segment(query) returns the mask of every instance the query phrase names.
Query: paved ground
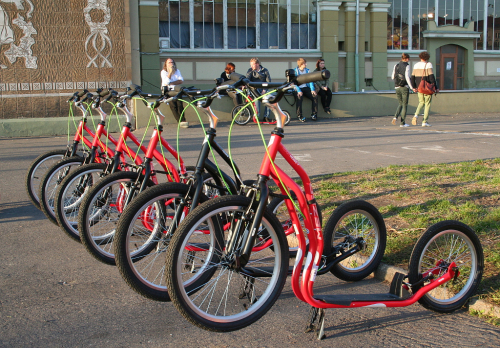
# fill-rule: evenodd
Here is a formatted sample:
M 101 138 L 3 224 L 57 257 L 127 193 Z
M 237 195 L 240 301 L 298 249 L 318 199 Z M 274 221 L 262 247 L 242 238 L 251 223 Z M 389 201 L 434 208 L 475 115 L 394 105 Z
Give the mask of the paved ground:
M 38 154 L 64 146 L 66 137 L 54 138 L 0 139 L 0 295 L 0 347 L 52 347 L 107 346 L 114 347 L 207 346 L 211 347 L 336 346 L 340 345 L 389 347 L 396 346 L 469 347 L 473 346 L 496 347 L 500 346 L 500 329 L 462 312 L 446 315 L 430 312 L 417 305 L 400 309 L 328 310 L 326 325 L 327 340 L 317 342 L 313 335 L 302 333 L 309 309 L 295 298 L 288 284 L 276 305 L 263 319 L 243 330 L 227 334 L 214 334 L 193 327 L 184 320 L 169 303 L 156 303 L 142 298 L 127 287 L 114 267 L 99 264 L 81 246 L 68 238 L 29 203 L 24 190 L 23 178 L 30 163 Z M 499 157 L 500 114 L 434 116 L 430 120 L 432 128 L 412 127 L 404 129 L 390 125 L 391 118 L 358 118 L 323 120 L 302 124 L 294 120 L 286 130 L 285 144 L 311 175 L 375 168 L 392 164 L 436 163 Z M 262 143 L 254 125 L 234 128 L 232 151 L 246 178 L 253 178 L 262 157 Z M 347 284 L 324 275 L 317 283 L 317 292 L 337 291 L 386 292 L 388 285 L 372 279 L 362 283 Z M 195 161 L 202 138 L 199 126 L 181 130 L 181 153 L 188 165 Z M 228 124 L 221 124 L 218 139 L 226 149 Z M 174 144 L 175 133 L 168 128 L 164 136 Z M 266 140 L 272 127 L 264 126 Z

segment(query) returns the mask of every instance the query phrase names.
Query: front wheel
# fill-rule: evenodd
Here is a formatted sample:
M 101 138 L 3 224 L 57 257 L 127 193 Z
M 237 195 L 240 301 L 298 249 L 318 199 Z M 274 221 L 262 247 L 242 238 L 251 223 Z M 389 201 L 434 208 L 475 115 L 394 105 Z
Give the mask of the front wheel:
M 419 301 L 424 307 L 438 312 L 447 313 L 461 308 L 476 291 L 482 278 L 484 263 L 482 247 L 478 237 L 471 228 L 461 222 L 449 220 L 440 222 L 430 227 L 417 242 L 411 256 L 409 266 L 409 283 L 414 284 L 421 280 L 423 275 L 434 274 L 434 278 L 438 278 L 447 272 L 450 264 L 455 261 L 459 273 L 457 277 L 437 287 L 424 295 Z M 428 283 L 428 282 L 413 287 L 411 291 L 415 292 Z
M 85 196 L 91 189 L 93 185 L 103 177 L 108 164 L 98 163 L 93 163 L 81 167 L 77 170 L 66 177 L 58 187 L 55 196 L 55 203 L 54 208 L 57 221 L 59 225 L 66 234 L 73 239 L 80 242 L 80 238 L 78 230 L 78 213 Z
M 75 156 L 61 160 L 48 170 L 40 184 L 38 194 L 40 201 L 40 208 L 42 211 L 51 222 L 58 225 L 56 218 L 54 209 L 55 201 L 55 194 L 59 185 L 64 179 L 64 178 L 77 169 L 83 164 L 85 160 L 83 157 Z
M 291 117 L 289 112 L 285 110 L 282 110 L 283 114 L 285 114 L 286 118 L 285 123 L 285 125 L 288 125 L 290 123 Z
M 385 223 L 381 214 L 372 204 L 362 200 L 357 200 L 344 203 L 337 207 L 328 221 L 324 230 L 324 255 L 329 255 L 333 253 L 334 247 L 340 247 L 346 251 L 350 249 L 356 245 L 355 241 L 358 237 L 362 237 L 365 244 L 363 249 L 351 256 L 333 266 L 331 272 L 337 277 L 345 281 L 357 281 L 363 279 L 373 272 L 378 266 L 384 254 L 386 245 L 386 230 Z
M 28 196 L 31 201 L 36 208 L 40 209 L 40 204 L 38 194 L 38 190 L 41 181 L 48 170 L 54 165 L 62 159 L 63 159 L 67 151 L 68 150 L 54 150 L 41 155 L 36 158 L 31 164 L 26 174 L 25 181 L 25 185 Z
M 237 196 L 225 196 L 210 200 L 193 210 L 180 225 L 170 242 L 166 257 L 166 283 L 173 303 L 183 316 L 193 324 L 206 330 L 222 332 L 238 330 L 254 323 L 270 309 L 279 296 L 286 280 L 288 269 L 288 248 L 280 222 L 269 210 L 265 209 L 261 225 L 255 233 L 252 251 L 246 265 L 239 264 L 238 251 L 243 248 L 241 236 L 247 233 L 253 217 L 247 214 L 251 199 L 247 197 Z
M 231 113 L 232 117 L 232 118 L 236 124 L 241 125 L 245 125 L 252 119 L 253 115 L 253 111 L 252 111 L 250 106 L 240 105 L 234 107 Z

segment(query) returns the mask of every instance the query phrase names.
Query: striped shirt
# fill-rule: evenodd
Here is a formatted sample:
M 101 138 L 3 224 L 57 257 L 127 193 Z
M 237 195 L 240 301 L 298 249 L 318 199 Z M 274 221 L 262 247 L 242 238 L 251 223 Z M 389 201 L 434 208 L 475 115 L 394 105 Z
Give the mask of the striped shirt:
M 435 85 L 436 89 L 438 89 L 438 86 L 437 86 L 435 77 L 433 73 L 433 68 L 432 63 L 428 62 L 424 62 L 420 61 L 414 65 L 411 80 L 412 85 L 418 88 L 419 85 L 422 79 L 422 76 L 424 76 L 425 80 L 430 83 Z

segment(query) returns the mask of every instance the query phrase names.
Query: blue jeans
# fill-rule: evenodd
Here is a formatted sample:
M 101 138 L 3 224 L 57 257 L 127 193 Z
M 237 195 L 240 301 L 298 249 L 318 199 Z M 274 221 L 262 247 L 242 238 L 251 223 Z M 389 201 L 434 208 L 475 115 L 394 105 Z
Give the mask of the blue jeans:
M 262 102 L 260 101 L 263 99 L 259 99 L 256 104 L 257 111 L 260 116 L 260 112 Z M 268 118 L 270 113 L 270 109 L 266 107 L 264 109 L 264 118 Z M 258 92 L 262 94 L 263 94 L 267 93 L 263 91 L 266 91 L 262 89 L 258 89 Z M 260 120 L 262 120 L 261 118 Z

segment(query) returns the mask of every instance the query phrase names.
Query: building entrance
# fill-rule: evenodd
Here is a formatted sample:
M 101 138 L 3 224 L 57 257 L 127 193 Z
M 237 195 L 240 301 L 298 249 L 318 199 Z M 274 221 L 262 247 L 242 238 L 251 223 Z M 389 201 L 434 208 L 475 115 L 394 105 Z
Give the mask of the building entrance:
M 437 83 L 440 90 L 462 90 L 464 87 L 465 63 L 465 49 L 456 45 L 447 45 L 439 47 L 436 51 L 436 73 Z

